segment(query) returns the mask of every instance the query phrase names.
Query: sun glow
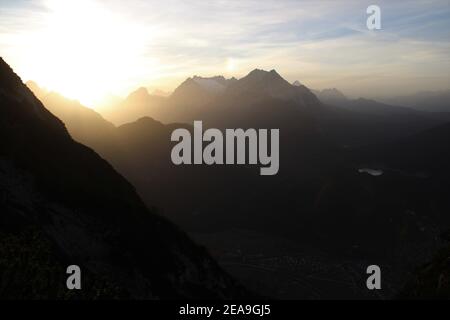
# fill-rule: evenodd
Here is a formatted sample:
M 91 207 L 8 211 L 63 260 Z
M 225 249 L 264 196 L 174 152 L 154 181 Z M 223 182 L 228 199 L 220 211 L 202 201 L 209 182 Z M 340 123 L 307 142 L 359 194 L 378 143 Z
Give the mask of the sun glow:
M 151 71 L 152 60 L 147 58 L 143 64 L 144 45 L 148 45 L 151 31 L 106 9 L 96 2 L 85 0 L 72 1 L 54 0 L 49 0 L 45 2 L 48 9 L 45 14 L 44 26 L 29 36 L 33 44 L 33 60 L 38 63 L 29 66 L 28 75 L 30 79 L 51 90 L 57 91 L 69 98 L 76 99 L 87 106 L 96 107 L 111 93 L 120 94 L 130 88 L 124 88 L 123 83 L 129 83 L 141 73 L 144 67 L 147 72 Z

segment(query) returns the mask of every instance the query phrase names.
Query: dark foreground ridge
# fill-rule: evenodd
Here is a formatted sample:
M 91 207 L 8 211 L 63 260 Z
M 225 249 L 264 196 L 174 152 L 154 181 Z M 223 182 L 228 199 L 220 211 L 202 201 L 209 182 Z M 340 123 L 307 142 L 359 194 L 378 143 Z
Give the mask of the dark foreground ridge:
M 181 231 L 172 224 L 147 209 L 131 185 L 106 162 L 90 149 L 76 142 L 71 138 L 62 122 L 48 111 L 4 61 L 0 58 L 0 271 L 2 278 L 0 285 L 0 298 L 110 298 L 119 297 L 142 298 L 240 298 L 247 292 L 220 269 L 203 248 L 196 245 Z M 82 270 L 82 290 L 75 292 L 66 290 L 66 267 L 72 264 L 79 265 Z

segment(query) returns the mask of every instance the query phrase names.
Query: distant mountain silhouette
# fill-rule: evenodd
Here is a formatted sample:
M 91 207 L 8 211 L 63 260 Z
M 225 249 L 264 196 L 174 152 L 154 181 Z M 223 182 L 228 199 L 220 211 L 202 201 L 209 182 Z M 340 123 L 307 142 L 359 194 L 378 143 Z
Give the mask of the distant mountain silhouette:
M 394 116 L 398 115 L 409 116 L 416 116 L 433 117 L 433 115 L 426 114 L 407 107 L 397 106 L 384 104 L 374 100 L 362 98 L 354 99 L 349 99 L 335 96 L 337 97 L 326 99 L 331 104 L 351 111 L 373 115 L 380 116 Z
M 85 144 L 101 153 L 106 150 L 112 147 L 113 141 L 115 138 L 115 126 L 111 123 L 105 120 L 100 114 L 93 110 L 82 105 L 77 101 L 69 99 L 55 92 L 49 92 L 40 88 L 35 82 L 27 82 L 26 84 L 39 100 L 44 104 L 46 108 L 59 118 L 63 120 L 70 134 L 79 142 Z
M 225 127 L 228 122 L 231 126 L 244 125 L 248 127 L 254 126 L 277 125 L 276 119 L 286 128 L 289 123 L 296 127 L 295 119 L 302 119 L 304 126 L 315 126 L 315 130 L 320 130 L 330 139 L 342 145 L 360 145 L 389 141 L 430 128 L 450 120 L 450 113 L 434 115 L 426 113 L 419 113 L 409 108 L 386 105 L 372 100 L 363 99 L 351 100 L 336 89 L 326 89 L 319 92 L 315 91 L 319 98 L 304 85 L 291 85 L 274 70 L 269 72 L 257 68 L 241 79 L 226 79 L 220 76 L 208 78 L 194 77 L 185 80 L 169 98 L 151 97 L 145 89 L 132 93 L 124 103 L 112 113 L 101 113 L 109 120 L 114 119 L 113 123 L 120 124 L 134 121 L 145 115 L 166 123 L 176 122 L 191 123 L 195 120 L 201 119 L 213 126 Z M 275 110 L 281 105 L 291 105 L 287 108 L 281 108 L 282 112 Z
M 48 111 L 4 61 L 0 59 L 0 196 L 1 217 L 0 222 L 0 250 L 2 254 L 0 269 L 15 276 L 2 280 L 1 296 L 21 298 L 61 298 L 67 296 L 65 288 L 65 268 L 70 264 L 79 264 L 86 278 L 80 295 L 91 298 L 105 296 L 114 297 L 116 288 L 121 288 L 129 297 L 150 298 L 222 298 L 241 297 L 244 292 L 231 278 L 219 269 L 203 248 L 196 246 L 187 236 L 171 223 L 149 211 L 137 195 L 134 188 L 105 161 L 90 149 L 72 140 L 63 123 Z M 65 106 L 66 101 L 55 97 L 64 104 L 60 107 L 81 112 L 73 121 L 92 121 L 91 117 L 77 104 Z M 108 291 L 106 285 L 94 279 L 104 279 L 110 284 Z M 71 112 L 60 112 L 65 118 Z M 50 267 L 55 269 L 53 273 L 45 270 Z
M 385 104 L 374 100 L 362 98 L 356 99 L 350 99 L 337 89 L 333 88 L 320 91 L 314 91 L 322 103 L 332 106 L 338 107 L 342 111 L 334 112 L 334 117 L 328 118 L 324 121 L 329 125 L 330 133 L 335 131 L 335 136 L 339 141 L 350 145 L 355 144 L 360 145 L 376 143 L 383 143 L 395 140 L 442 124 L 450 121 L 450 113 L 433 113 L 425 111 L 419 111 L 408 107 Z M 338 129 L 344 127 L 348 128 L 345 130 Z
M 392 104 L 406 106 L 418 110 L 422 111 L 435 112 L 450 112 L 450 88 L 449 90 L 437 91 L 424 91 L 416 93 L 411 95 L 394 97 L 390 98 L 383 99 L 384 102 Z
M 101 111 L 104 117 L 116 125 L 120 125 L 128 122 L 132 122 L 142 117 L 158 114 L 160 109 L 167 98 L 160 95 L 150 94 L 146 88 L 142 87 L 128 95 L 122 102 L 110 108 L 103 108 Z
M 182 118 L 184 114 L 193 112 L 192 108 L 199 113 L 203 112 L 203 107 L 212 102 L 216 98 L 222 94 L 229 85 L 237 80 L 234 78 L 230 79 L 226 79 L 222 76 L 211 77 L 207 78 L 196 76 L 187 79 L 170 94 L 149 94 L 147 88 L 140 88 L 131 94 L 121 103 L 113 108 L 104 108 L 101 110 L 103 117 L 117 125 L 121 125 L 126 123 L 135 121 L 142 117 L 150 117 L 164 121 L 164 122 L 171 121 L 177 118 Z
M 342 92 L 335 88 L 328 88 L 330 89 L 317 90 L 313 90 L 314 94 L 324 103 L 334 105 L 340 105 L 347 102 L 349 100 Z
M 233 78 L 229 79 L 219 76 L 207 78 L 195 76 L 186 80 L 166 99 L 152 97 L 141 89 L 137 92 L 132 93 L 119 107 L 111 111 L 102 112 L 105 118 L 116 124 L 123 124 L 147 116 L 166 122 L 190 122 L 200 115 L 210 114 L 211 106 L 221 105 L 235 101 L 241 105 L 261 101 L 266 98 L 283 100 L 304 105 L 311 103 L 317 103 L 315 96 L 304 86 L 292 86 L 274 70 L 270 72 L 256 69 L 240 80 Z M 140 98 L 135 99 L 136 95 Z
M 360 98 L 353 100 L 348 100 L 338 105 L 352 111 L 366 113 L 376 115 L 383 115 L 387 116 L 391 115 L 415 115 L 419 116 L 424 115 L 410 108 L 398 106 L 389 105 L 378 102 L 374 100 Z
M 355 112 L 364 113 L 375 115 L 404 115 L 411 114 L 420 115 L 421 113 L 414 110 L 410 108 L 399 106 L 384 104 L 374 100 L 370 99 L 361 98 L 355 99 L 350 99 L 345 96 L 342 92 L 335 88 L 330 89 L 325 89 L 321 91 L 313 91 L 317 96 L 321 102 L 335 106 L 338 106 Z
M 263 70 L 255 69 L 246 76 L 242 78 L 230 85 L 225 93 L 227 97 L 237 100 L 236 102 L 243 103 L 251 103 L 260 102 L 265 99 L 276 99 L 295 103 L 300 107 L 306 107 L 312 104 L 317 104 L 318 102 L 317 98 L 304 86 L 293 86 L 279 75 L 274 69 L 269 72 Z
M 30 80 L 26 82 L 26 85 L 33 93 L 39 99 L 43 98 L 50 93 L 49 91 L 45 89 L 40 87 L 36 82 Z
M 138 187 L 139 192 L 149 205 L 156 204 L 175 220 L 192 225 L 196 225 L 189 212 L 202 212 L 195 221 L 205 220 L 202 225 L 217 225 L 224 219 L 219 216 L 230 210 L 228 220 L 234 219 L 251 221 L 263 206 L 264 202 L 255 201 L 252 216 L 241 217 L 242 205 L 248 202 L 246 191 L 258 184 L 256 168 L 226 166 L 218 167 L 177 167 L 170 162 L 170 151 L 173 145 L 170 139 L 171 132 L 178 127 L 191 128 L 192 123 L 165 125 L 149 118 L 144 119 L 118 127 L 113 134 L 115 146 L 110 144 L 110 137 L 104 142 L 110 148 L 97 149 L 103 157 L 107 159 Z M 203 114 L 197 113 L 198 109 L 192 110 L 186 107 L 187 113 L 180 115 L 185 118 L 205 120 L 205 124 L 224 128 L 228 127 L 257 128 L 282 128 L 281 149 L 284 169 L 293 167 L 298 163 L 302 163 L 294 175 L 289 169 L 279 175 L 293 180 L 296 176 L 312 177 L 322 170 L 328 171 L 338 163 L 339 156 L 327 141 L 317 130 L 311 111 L 322 106 L 312 93 L 306 87 L 293 87 L 275 72 L 267 72 L 256 70 L 247 77 L 229 82 L 220 77 L 213 81 L 224 81 L 229 84 L 225 91 L 216 98 L 214 105 L 203 106 L 210 110 Z M 230 202 L 226 195 L 231 185 L 239 181 L 238 186 L 232 188 L 237 195 L 241 189 L 242 194 L 236 197 Z M 179 194 L 185 200 L 173 201 L 172 186 L 177 186 L 184 191 Z M 181 109 L 184 105 L 174 105 L 168 104 L 163 108 Z M 282 201 L 282 191 L 276 193 L 277 201 Z M 213 209 L 222 213 L 208 215 L 207 211 Z M 271 186 L 266 184 L 264 192 L 271 192 Z M 246 88 L 257 95 L 252 95 L 240 88 Z M 94 142 L 86 141 L 87 145 L 94 147 Z M 74 131 L 73 134 L 76 140 L 78 133 Z M 283 179 L 275 177 L 269 181 Z M 210 179 L 213 172 L 216 179 Z M 208 200 L 203 195 L 208 193 Z M 179 116 L 175 113 L 171 113 L 175 117 Z M 184 211 L 184 215 L 179 214 Z

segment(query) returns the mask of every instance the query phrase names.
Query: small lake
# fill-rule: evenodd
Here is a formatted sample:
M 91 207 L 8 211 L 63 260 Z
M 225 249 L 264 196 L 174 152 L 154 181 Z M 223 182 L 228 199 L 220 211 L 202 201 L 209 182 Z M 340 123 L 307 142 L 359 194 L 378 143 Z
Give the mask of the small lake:
M 362 168 L 357 170 L 359 171 L 357 172 L 362 173 L 367 173 L 373 176 L 380 176 L 384 173 L 383 170 L 375 169 L 366 168 Z

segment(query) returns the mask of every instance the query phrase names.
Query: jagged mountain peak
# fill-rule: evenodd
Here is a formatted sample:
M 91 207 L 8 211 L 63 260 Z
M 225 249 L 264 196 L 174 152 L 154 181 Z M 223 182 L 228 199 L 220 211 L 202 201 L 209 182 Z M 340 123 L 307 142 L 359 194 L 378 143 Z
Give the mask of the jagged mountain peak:
M 339 90 L 335 88 L 327 88 L 320 91 L 315 91 L 315 92 L 317 96 L 322 102 L 332 104 L 347 102 L 349 99 Z
M 150 95 L 147 88 L 143 87 L 141 87 L 136 90 L 130 93 L 128 97 L 129 98 L 133 98 L 131 99 L 138 98 L 145 98 L 149 96 Z
M 236 80 L 231 79 L 227 79 L 223 76 L 203 77 L 196 75 L 188 78 L 175 89 L 171 97 L 174 99 L 183 99 L 185 103 L 190 104 L 200 104 L 204 103 L 204 100 L 221 94 L 226 90 L 226 88 Z
M 136 124 L 134 125 L 145 126 L 163 126 L 163 124 L 159 121 L 158 121 L 153 118 L 148 116 L 144 116 L 136 121 L 136 122 L 123 125 L 124 126 L 131 125 Z
M 325 88 L 327 89 L 323 89 L 321 92 L 324 94 L 334 95 L 339 96 L 345 98 L 347 98 L 341 91 L 335 88 Z
M 246 76 L 240 79 L 230 86 L 227 92 L 230 96 L 239 97 L 248 102 L 270 98 L 293 102 L 303 106 L 317 105 L 318 102 L 316 97 L 305 86 L 293 86 L 287 81 L 275 70 L 267 71 L 260 69 L 254 69 Z
M 233 87 L 240 87 L 244 90 L 248 90 L 255 91 L 260 90 L 263 95 L 264 91 L 271 90 L 277 91 L 281 89 L 282 90 L 291 90 L 292 88 L 291 84 L 287 81 L 275 70 L 267 71 L 260 69 L 253 69 L 249 74 L 235 82 Z
M 193 81 L 203 89 L 212 94 L 218 94 L 223 93 L 223 92 L 227 86 L 227 81 L 223 76 L 205 77 L 194 76 Z
M 124 108 L 129 109 L 138 106 L 150 103 L 150 101 L 156 98 L 158 99 L 162 97 L 151 95 L 146 87 L 140 87 L 134 91 L 129 94 L 122 103 L 119 104 L 119 108 Z
M 275 69 L 268 71 L 261 69 L 256 68 L 256 69 L 253 70 L 245 77 L 242 79 L 248 78 L 261 80 L 266 79 L 282 79 L 284 80 L 280 75 Z

